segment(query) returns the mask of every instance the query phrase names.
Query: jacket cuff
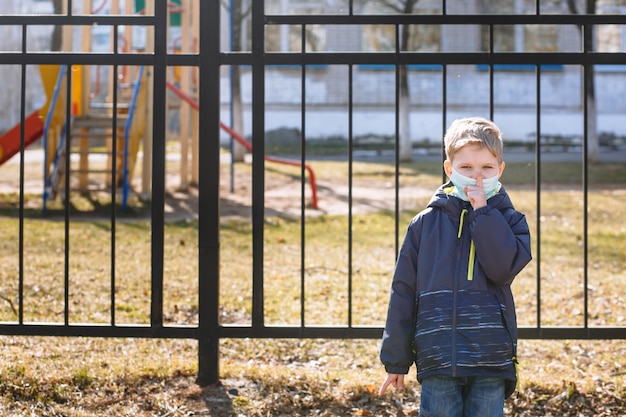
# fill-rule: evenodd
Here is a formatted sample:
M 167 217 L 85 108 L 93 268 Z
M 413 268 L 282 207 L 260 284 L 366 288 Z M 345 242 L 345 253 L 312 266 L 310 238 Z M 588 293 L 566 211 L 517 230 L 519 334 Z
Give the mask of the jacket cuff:
M 408 367 L 390 366 L 385 365 L 385 371 L 390 374 L 408 374 L 409 370 L 409 368 Z
M 470 215 L 468 219 L 470 222 L 480 215 L 485 214 L 491 210 L 492 208 L 488 205 L 487 205 L 473 211 Z

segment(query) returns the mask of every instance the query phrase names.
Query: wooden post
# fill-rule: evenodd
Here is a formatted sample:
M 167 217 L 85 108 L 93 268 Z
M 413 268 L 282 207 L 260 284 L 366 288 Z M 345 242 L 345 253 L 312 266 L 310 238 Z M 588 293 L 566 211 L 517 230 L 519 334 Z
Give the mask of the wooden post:
M 147 68 L 145 79 L 146 85 L 146 123 L 145 132 L 143 140 L 142 178 L 142 188 L 141 199 L 146 200 L 151 199 L 152 158 L 153 140 L 153 102 L 154 98 L 153 79 L 154 68 Z M 155 36 L 153 27 L 149 27 L 146 31 L 146 48 L 154 50 Z M 145 5 L 145 11 L 146 15 L 153 16 L 155 12 L 154 1 L 147 1 Z
M 192 185 L 197 186 L 199 182 L 199 113 L 202 109 L 192 112 L 191 123 L 192 132 L 191 139 L 191 181 Z M 192 0 L 192 26 L 193 44 L 197 46 L 199 42 L 200 10 L 200 5 L 199 0 Z M 198 98 L 198 77 L 192 78 L 192 96 L 197 102 Z M 196 53 L 199 51 L 195 50 L 192 52 Z M 197 72 L 197 69 L 193 70 Z
M 189 104 L 181 100 L 180 111 L 180 128 L 179 135 L 181 159 L 180 160 L 180 189 L 187 192 L 189 175 L 188 170 L 189 148 L 189 134 L 190 108 Z M 190 30 L 189 26 L 190 14 L 190 7 L 191 5 L 189 0 L 182 0 L 181 5 L 181 48 L 184 53 L 189 53 L 190 49 Z M 180 79 L 182 91 L 189 95 L 191 83 L 189 67 L 185 66 L 181 68 L 181 77 Z
M 78 137 L 79 153 L 79 161 L 78 188 L 85 191 L 88 187 L 89 153 L 89 139 L 86 135 Z M 90 93 L 91 89 L 90 78 L 90 68 L 84 65 L 79 73 L 81 78 L 81 100 L 80 107 L 76 108 L 77 113 L 83 115 L 87 113 L 87 107 L 90 100 Z M 81 29 L 82 33 L 81 46 L 81 51 L 87 51 L 91 52 L 91 27 L 83 26 Z M 83 0 L 83 11 L 88 14 L 91 10 L 91 0 Z M 87 129 L 81 128 L 79 132 L 87 134 Z M 71 136 L 68 134 L 68 140 L 71 140 Z
M 123 158 L 123 148 L 120 150 L 120 142 L 119 138 L 116 138 L 116 150 L 117 160 L 114 161 L 112 157 L 113 145 L 113 131 L 111 125 L 111 135 L 106 138 L 107 160 L 107 165 L 106 184 L 112 184 L 112 174 L 114 169 L 119 171 L 118 168 L 118 161 Z M 117 86 L 116 82 L 117 76 L 114 70 L 115 66 L 110 68 L 108 80 L 109 86 L 106 101 L 111 106 L 109 112 L 112 121 L 117 115 L 113 114 L 113 98 L 114 90 Z M 119 15 L 120 11 L 119 4 L 119 0 L 111 0 L 111 15 Z M 111 30 L 110 37 L 112 51 L 116 51 L 116 45 L 113 44 L 116 38 L 114 32 L 118 28 L 114 26 Z M 118 183 L 120 179 L 119 175 L 116 175 Z M 119 136 L 119 129 L 116 130 Z

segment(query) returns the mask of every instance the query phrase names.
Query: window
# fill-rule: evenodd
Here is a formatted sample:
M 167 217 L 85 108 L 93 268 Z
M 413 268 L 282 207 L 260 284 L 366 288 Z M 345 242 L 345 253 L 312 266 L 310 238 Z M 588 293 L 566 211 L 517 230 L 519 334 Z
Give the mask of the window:
M 493 30 L 493 52 L 557 52 L 559 36 L 558 29 L 555 25 L 494 25 Z M 501 0 L 497 2 L 489 0 L 479 0 L 479 12 L 485 14 L 535 14 L 535 0 Z M 490 28 L 484 25 L 481 29 L 481 51 L 490 51 Z M 547 6 L 542 9 L 542 13 L 550 11 Z
M 355 12 L 359 14 L 424 14 L 431 15 L 442 14 L 441 1 L 429 0 L 422 0 L 417 2 L 405 0 L 400 0 L 381 2 L 377 0 L 370 0 L 361 2 Z M 441 50 L 441 27 L 437 25 L 409 25 L 400 27 L 400 31 L 407 31 L 409 33 L 401 32 L 399 36 L 402 44 L 398 47 L 401 51 L 422 52 L 437 52 Z M 361 51 L 391 52 L 396 50 L 396 31 L 394 25 L 366 25 L 362 27 Z
M 233 15 L 229 17 L 232 27 L 232 45 L 226 47 L 235 51 L 252 51 L 252 19 L 251 15 L 252 5 L 252 0 L 230 0 L 222 3 L 229 6 L 224 9 Z M 302 46 L 302 25 L 267 25 L 265 29 L 265 51 L 270 52 L 301 52 Z M 266 13 L 279 15 L 296 14 L 304 15 L 323 14 L 327 12 L 324 0 L 313 1 L 291 0 L 274 0 L 266 2 Z M 326 41 L 325 28 L 318 25 L 306 25 L 305 30 L 305 48 L 307 52 L 323 51 L 326 47 Z
M 624 26 L 612 24 L 610 25 L 600 25 L 595 28 L 596 48 L 597 52 L 621 52 L 626 50 L 626 31 Z M 626 14 L 626 0 L 597 0 L 596 9 L 596 14 Z
M 265 35 L 265 49 L 269 52 L 302 52 L 302 26 L 298 25 L 267 25 Z M 320 52 L 326 50 L 326 31 L 324 27 L 319 25 L 305 25 L 305 45 L 304 43 L 305 52 Z
M 302 52 L 302 36 L 304 35 L 305 44 L 304 45 L 305 52 L 320 52 L 326 50 L 326 31 L 325 27 L 318 25 L 306 25 L 304 28 L 305 33 L 303 35 L 301 25 L 267 25 L 265 35 L 266 51 L 271 52 Z M 302 0 L 274 0 L 266 3 L 266 14 L 294 15 L 322 15 L 328 13 L 329 11 L 325 0 L 312 1 Z

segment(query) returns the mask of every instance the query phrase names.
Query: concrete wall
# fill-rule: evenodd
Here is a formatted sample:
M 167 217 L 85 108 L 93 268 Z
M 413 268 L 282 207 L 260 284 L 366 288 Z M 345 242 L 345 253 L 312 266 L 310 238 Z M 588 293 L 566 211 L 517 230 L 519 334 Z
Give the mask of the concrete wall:
M 346 66 L 330 66 L 325 68 L 308 69 L 306 80 L 306 131 L 308 139 L 348 136 L 348 70 Z M 534 69 L 498 70 L 494 73 L 494 118 L 510 140 L 523 141 L 534 140 L 537 122 L 537 78 Z M 581 136 L 583 127 L 582 72 L 579 66 L 565 66 L 540 72 L 541 131 L 546 135 Z M 379 135 L 384 136 L 395 135 L 395 72 L 391 69 L 374 69 L 355 66 L 353 93 L 353 132 L 355 136 Z M 428 140 L 438 142 L 442 137 L 443 79 L 441 70 L 415 70 L 410 71 L 410 87 L 412 139 L 416 141 Z M 447 75 L 447 121 L 470 115 L 489 116 L 489 72 L 476 65 L 448 66 Z M 267 68 L 266 73 L 266 130 L 285 128 L 301 128 L 301 73 L 299 69 Z M 623 121 L 626 110 L 626 68 L 604 68 L 596 73 L 596 92 L 598 108 L 599 131 L 626 137 L 626 125 Z M 251 133 L 251 73 L 244 71 L 242 78 L 243 98 L 247 112 L 245 116 L 245 136 Z M 224 77 L 222 84 L 223 120 L 228 121 L 229 81 Z

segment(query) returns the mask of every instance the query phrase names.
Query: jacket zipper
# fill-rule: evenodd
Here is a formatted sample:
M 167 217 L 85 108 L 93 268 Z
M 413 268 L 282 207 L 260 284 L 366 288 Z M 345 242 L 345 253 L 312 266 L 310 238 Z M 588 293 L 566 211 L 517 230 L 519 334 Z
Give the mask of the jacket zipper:
M 468 267 L 467 280 L 472 282 L 473 278 L 475 258 L 475 245 L 473 239 L 470 239 L 470 250 L 468 260 Z M 460 246 L 462 231 L 463 227 L 464 217 L 468 212 L 468 209 L 463 209 L 460 216 L 460 222 L 458 234 L 457 236 L 458 240 L 458 245 Z M 460 250 L 459 253 L 460 256 Z
M 464 218 L 468 211 L 467 209 L 462 209 L 459 221 L 459 229 L 457 237 L 457 259 L 453 287 L 453 301 L 452 324 L 451 347 L 452 350 L 451 355 L 451 365 L 452 377 L 456 377 L 457 372 L 456 359 L 456 337 L 457 315 L 457 303 L 458 283 L 457 279 L 460 273 L 460 261 L 462 254 L 462 238 L 461 240 Z
M 468 262 L 468 267 L 467 280 L 472 282 L 473 278 L 474 269 L 475 257 L 475 245 L 473 239 L 472 239 L 470 243 L 470 250 Z

